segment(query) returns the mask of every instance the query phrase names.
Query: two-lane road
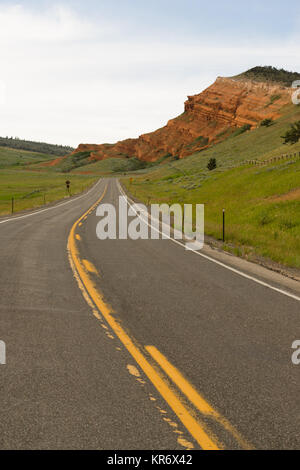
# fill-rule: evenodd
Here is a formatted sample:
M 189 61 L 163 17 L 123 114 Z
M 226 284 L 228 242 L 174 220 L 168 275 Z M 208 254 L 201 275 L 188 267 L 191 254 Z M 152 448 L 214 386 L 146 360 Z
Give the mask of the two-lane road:
M 99 204 L 110 202 L 117 208 L 120 192 L 116 180 L 101 180 L 88 194 L 36 214 L 0 222 L 0 337 L 7 345 L 7 364 L 0 367 L 0 428 L 0 448 L 157 449 L 224 448 L 299 448 L 299 368 L 291 363 L 291 343 L 300 338 L 299 301 L 231 271 L 168 240 L 99 240 L 96 236 L 96 226 L 99 220 L 95 212 Z

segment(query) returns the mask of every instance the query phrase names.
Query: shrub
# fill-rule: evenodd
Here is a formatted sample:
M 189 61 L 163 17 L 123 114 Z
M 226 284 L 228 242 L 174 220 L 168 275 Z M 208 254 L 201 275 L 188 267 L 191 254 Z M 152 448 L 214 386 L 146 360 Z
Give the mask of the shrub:
M 282 230 L 287 230 L 292 229 L 297 226 L 297 223 L 294 222 L 290 220 L 284 220 L 280 222 L 279 225 Z
M 260 225 L 263 226 L 270 224 L 272 221 L 273 220 L 269 214 L 263 214 L 260 219 L 259 222 Z
M 233 137 L 235 137 L 251 129 L 251 125 L 250 124 L 246 124 L 236 130 L 233 134 Z
M 150 164 L 145 161 L 140 160 L 136 157 L 132 157 L 132 158 L 124 160 L 116 160 L 113 165 L 112 170 L 112 172 L 117 173 L 124 173 L 130 171 L 137 171 L 145 168 Z
M 261 123 L 261 126 L 269 127 L 270 126 L 273 124 L 273 120 L 269 118 L 266 118 L 268 119 L 264 119 Z
M 279 100 L 281 97 L 282 96 L 278 94 L 276 95 L 277 94 L 273 95 L 270 97 L 270 104 L 274 103 L 274 102 Z
M 284 139 L 284 144 L 291 143 L 289 144 L 294 144 L 298 142 L 300 138 L 300 121 L 297 121 L 291 125 L 291 127 L 282 138 Z
M 207 166 L 208 170 L 211 171 L 217 168 L 217 163 L 215 158 L 210 158 L 210 159 Z
M 198 144 L 198 145 L 200 144 L 201 146 L 205 146 L 209 143 L 209 139 L 200 135 L 199 137 L 194 140 L 194 142 Z

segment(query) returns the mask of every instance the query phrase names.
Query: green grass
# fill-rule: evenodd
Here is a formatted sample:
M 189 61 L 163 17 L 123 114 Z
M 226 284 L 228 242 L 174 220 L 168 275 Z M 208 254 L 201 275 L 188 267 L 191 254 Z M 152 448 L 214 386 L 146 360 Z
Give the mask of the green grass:
M 149 167 L 152 165 L 135 158 L 127 158 L 123 157 L 117 158 L 111 158 L 99 161 L 90 161 L 90 156 L 91 152 L 77 152 L 76 154 L 70 155 L 56 166 L 51 169 L 54 171 L 61 171 L 66 173 L 73 172 L 74 174 L 85 173 L 110 174 L 113 173 L 122 173 L 132 171 L 136 171 L 145 167 Z
M 83 152 L 78 152 L 75 154 L 70 155 L 60 163 L 57 165 L 55 169 L 59 171 L 66 172 L 66 173 L 71 171 L 72 169 L 87 165 L 89 162 L 90 155 L 91 151 L 87 151 Z
M 222 228 L 222 209 L 226 208 L 226 241 L 235 245 L 238 250 L 237 254 L 259 255 L 292 267 L 300 268 L 300 192 L 295 200 L 292 196 L 300 186 L 300 159 L 296 162 L 282 162 L 264 167 L 239 167 L 220 173 L 213 171 L 210 177 L 202 180 L 195 184 L 195 179 L 190 186 L 189 178 L 173 173 L 169 179 L 145 176 L 137 178 L 130 184 L 129 179 L 124 179 L 125 184 L 130 192 L 144 202 L 150 201 L 155 202 L 205 204 L 205 233 L 220 240 Z
M 15 212 L 39 207 L 43 206 L 46 198 L 46 203 L 53 202 L 67 197 L 65 183 L 67 179 L 71 181 L 71 194 L 74 195 L 79 193 L 86 189 L 90 186 L 98 179 L 96 175 L 69 175 L 66 179 L 66 175 L 47 171 L 40 172 L 27 170 L 11 169 L 2 169 L 0 172 L 0 214 L 2 215 L 11 213 L 11 201 L 13 196 L 14 200 Z
M 79 174 L 83 172 L 94 173 L 100 175 L 108 175 L 115 174 L 115 175 L 127 173 L 135 172 L 149 168 L 153 167 L 153 163 L 143 162 L 135 158 L 125 159 L 127 158 L 110 158 L 85 165 L 84 167 L 73 170 L 71 174 Z
M 5 168 L 9 166 L 21 166 L 29 164 L 43 162 L 51 160 L 56 157 L 52 155 L 34 152 L 22 150 L 7 148 L 9 147 L 0 147 L 0 169 Z

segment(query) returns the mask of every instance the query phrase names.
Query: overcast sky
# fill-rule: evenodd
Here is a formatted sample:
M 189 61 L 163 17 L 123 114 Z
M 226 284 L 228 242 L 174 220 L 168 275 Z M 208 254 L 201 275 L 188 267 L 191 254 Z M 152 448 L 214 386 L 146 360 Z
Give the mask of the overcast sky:
M 257 65 L 271 65 L 300 72 L 300 1 L 252 0 L 248 2 L 232 0 L 210 2 L 199 0 L 68 0 L 58 1 L 30 0 L 14 2 L 0 0 L 0 134 L 75 146 L 82 142 L 89 143 L 112 142 L 154 130 L 162 126 L 170 119 L 181 113 L 186 96 L 199 93 L 213 82 L 217 76 L 231 76 Z

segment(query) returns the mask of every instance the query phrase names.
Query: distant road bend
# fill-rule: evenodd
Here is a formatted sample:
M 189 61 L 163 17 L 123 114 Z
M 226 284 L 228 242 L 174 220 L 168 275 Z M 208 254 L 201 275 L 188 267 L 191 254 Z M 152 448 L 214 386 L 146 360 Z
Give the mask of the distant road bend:
M 102 203 L 112 202 L 117 209 L 121 189 L 116 179 L 101 179 L 87 194 L 36 212 L 0 220 L 0 339 L 6 342 L 8 364 L 0 366 L 0 386 L 0 449 L 191 449 L 298 449 L 299 441 L 299 366 L 291 364 L 292 342 L 300 337 L 300 293 L 247 272 L 235 269 L 205 255 L 198 256 L 170 240 L 100 240 L 96 238 L 97 208 Z

